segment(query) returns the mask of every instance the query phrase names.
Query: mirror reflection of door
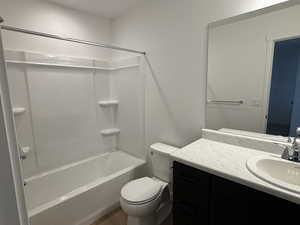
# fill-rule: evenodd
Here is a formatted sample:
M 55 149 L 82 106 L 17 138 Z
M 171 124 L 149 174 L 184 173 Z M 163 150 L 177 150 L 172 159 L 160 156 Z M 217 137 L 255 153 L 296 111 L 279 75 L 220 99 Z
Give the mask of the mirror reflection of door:
M 300 126 L 300 38 L 276 42 L 274 50 L 273 67 L 269 100 L 269 104 L 266 133 L 269 134 L 287 136 L 293 136 L 297 127 Z

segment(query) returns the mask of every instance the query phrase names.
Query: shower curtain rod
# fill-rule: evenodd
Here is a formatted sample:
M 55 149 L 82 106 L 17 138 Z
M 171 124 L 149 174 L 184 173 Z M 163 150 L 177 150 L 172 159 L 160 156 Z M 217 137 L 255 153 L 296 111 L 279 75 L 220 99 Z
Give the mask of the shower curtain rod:
M 99 43 L 93 42 L 77 39 L 67 37 L 63 37 L 63 36 L 46 33 L 45 33 L 34 31 L 24 29 L 11 26 L 2 25 L 0 26 L 2 30 L 12 31 L 22 33 L 34 35 L 43 37 L 66 41 L 76 43 L 93 46 L 99 47 L 112 49 L 122 51 L 141 54 L 146 55 L 146 52 L 129 49 L 116 46 L 112 45 Z M 3 20 L 0 16 L 0 23 L 4 21 Z

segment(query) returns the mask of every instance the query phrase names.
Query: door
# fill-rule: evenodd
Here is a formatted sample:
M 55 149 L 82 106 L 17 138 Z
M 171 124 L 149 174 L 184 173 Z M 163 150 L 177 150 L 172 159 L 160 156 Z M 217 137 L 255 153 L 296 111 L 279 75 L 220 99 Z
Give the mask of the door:
M 266 134 L 289 136 L 294 136 L 295 129 L 293 128 L 291 129 L 292 120 L 296 121 L 292 116 L 294 108 L 295 94 L 299 92 L 296 91 L 297 85 L 299 89 L 300 88 L 297 84 L 297 78 L 300 74 L 299 58 L 300 52 L 300 39 L 290 39 L 292 40 L 280 41 L 275 43 L 273 62 L 273 66 L 271 82 L 271 86 L 269 100 L 269 106 L 267 122 L 267 127 Z

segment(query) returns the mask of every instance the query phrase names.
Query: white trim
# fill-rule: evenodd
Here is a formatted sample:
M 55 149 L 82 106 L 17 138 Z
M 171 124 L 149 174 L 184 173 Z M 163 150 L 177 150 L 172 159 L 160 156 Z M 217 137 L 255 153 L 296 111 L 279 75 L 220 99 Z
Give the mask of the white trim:
M 204 128 L 207 128 L 207 114 L 208 104 L 207 100 L 208 96 L 208 82 L 209 64 L 209 39 L 210 35 L 209 28 L 210 30 L 209 23 L 206 28 L 206 33 L 204 42 L 206 42 L 206 47 L 204 53 L 205 57 L 204 66 L 205 66 L 203 70 L 204 74 L 204 80 L 203 84 L 205 85 L 203 89 L 204 89 L 204 93 L 203 94 L 204 98 L 202 103 L 200 104 L 204 104 L 204 108 L 203 123 L 203 127 L 201 130 Z M 202 133 L 201 131 L 201 135 L 202 137 Z
M 262 118 L 261 118 L 263 126 L 263 130 L 266 134 L 268 117 L 269 105 L 269 100 L 271 87 L 271 83 L 273 68 L 274 47 L 275 42 L 268 40 L 268 38 L 265 40 L 267 41 L 266 58 L 265 74 L 264 79 L 263 99 L 262 99 L 264 104 L 262 104 Z
M 267 36 L 267 41 L 274 41 L 272 42 L 281 41 L 288 40 L 298 38 L 300 38 L 300 32 L 288 32 L 290 33 L 280 34 L 272 34 Z
M 270 13 L 281 10 L 298 5 L 300 4 L 300 1 L 298 0 L 288 0 L 284 2 L 269 6 L 259 9 L 244 13 L 234 16 L 216 21 L 209 23 L 209 28 L 212 28 L 222 26 L 228 24 L 234 23 L 240 21 L 250 19 L 255 17 L 258 16 Z

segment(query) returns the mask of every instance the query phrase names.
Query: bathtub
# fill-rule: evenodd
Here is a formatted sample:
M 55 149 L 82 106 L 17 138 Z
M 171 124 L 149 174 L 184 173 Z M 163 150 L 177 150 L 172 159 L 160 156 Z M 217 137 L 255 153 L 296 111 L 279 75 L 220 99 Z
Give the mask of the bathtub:
M 129 181 L 135 178 L 143 175 L 142 172 L 146 162 L 120 151 L 114 152 L 95 157 L 76 163 L 45 173 L 26 179 L 25 194 L 27 207 L 31 225 L 88 225 L 92 223 L 97 219 L 119 206 L 119 201 L 120 191 L 123 185 Z

